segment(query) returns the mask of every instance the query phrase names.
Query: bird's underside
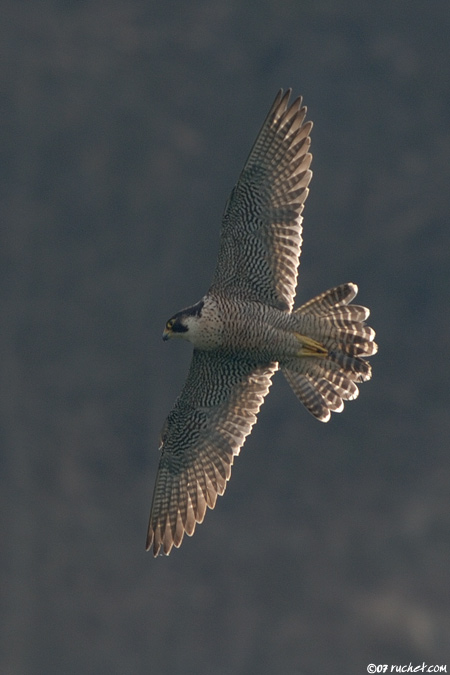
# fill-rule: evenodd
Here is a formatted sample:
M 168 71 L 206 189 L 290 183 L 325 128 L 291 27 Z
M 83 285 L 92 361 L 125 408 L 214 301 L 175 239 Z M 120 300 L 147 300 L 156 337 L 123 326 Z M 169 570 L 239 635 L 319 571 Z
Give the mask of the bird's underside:
M 366 358 L 376 353 L 375 331 L 364 323 L 370 313 L 365 307 L 350 304 L 358 292 L 355 284 L 347 283 L 325 292 L 297 309 L 293 309 L 302 239 L 302 212 L 311 176 L 310 134 L 312 123 L 304 121 L 306 112 L 299 97 L 289 106 L 289 91 L 277 95 L 229 199 L 223 217 L 217 266 L 210 289 L 200 302 L 176 314 L 167 322 L 163 338 L 181 337 L 194 343 L 193 357 L 185 385 L 163 427 L 160 442 L 161 455 L 154 492 L 146 545 L 156 557 L 161 550 L 168 555 L 173 546 L 179 547 L 185 533 L 192 535 L 197 524 L 203 521 L 207 507 L 214 508 L 217 496 L 223 494 L 231 473 L 231 467 L 253 425 L 276 370 L 281 369 L 297 397 L 316 418 L 326 422 L 332 412 L 341 412 L 345 401 L 357 398 L 358 384 L 371 378 L 371 369 Z

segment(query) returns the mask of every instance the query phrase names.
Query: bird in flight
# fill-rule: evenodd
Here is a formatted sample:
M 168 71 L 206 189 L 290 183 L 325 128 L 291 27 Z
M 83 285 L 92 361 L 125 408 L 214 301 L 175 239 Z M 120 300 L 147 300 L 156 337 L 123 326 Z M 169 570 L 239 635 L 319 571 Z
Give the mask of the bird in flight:
M 311 176 L 310 134 L 313 123 L 305 121 L 306 110 L 300 97 L 290 103 L 291 89 L 277 95 L 226 205 L 223 217 L 217 265 L 209 291 L 199 302 L 176 313 L 167 321 L 163 335 L 164 340 L 176 337 L 190 341 L 194 347 L 192 360 L 184 387 L 163 427 L 160 438 L 160 459 L 151 509 L 146 548 L 152 548 L 155 558 L 161 551 L 166 555 L 181 544 L 185 533 L 192 535 L 197 524 L 203 521 L 207 507 L 213 510 L 218 496 L 224 493 L 233 462 L 256 421 L 257 415 L 271 384 L 272 375 L 280 368 L 302 404 L 320 421 L 328 422 L 331 412 L 342 412 L 344 401 L 356 399 L 359 392 L 357 384 L 371 378 L 371 367 L 366 359 L 377 352 L 374 330 L 364 323 L 370 313 L 367 308 L 351 303 L 359 290 L 354 283 L 347 283 L 328 290 L 299 307 L 294 308 L 298 269 L 302 240 L 302 212 Z

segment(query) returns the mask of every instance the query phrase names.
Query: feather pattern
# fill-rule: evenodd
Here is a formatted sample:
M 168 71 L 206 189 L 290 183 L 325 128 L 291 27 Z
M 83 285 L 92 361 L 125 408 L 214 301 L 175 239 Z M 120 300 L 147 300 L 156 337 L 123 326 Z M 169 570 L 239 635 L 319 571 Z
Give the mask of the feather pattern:
M 293 314 L 298 320 L 298 330 L 317 340 L 329 352 L 323 358 L 309 357 L 301 359 L 286 359 L 281 365 L 283 373 L 299 399 L 312 414 L 320 420 L 325 422 L 329 420 L 331 412 L 342 412 L 345 401 L 355 399 L 359 393 L 356 383 L 368 380 L 371 376 L 371 365 L 364 359 L 376 353 L 378 345 L 374 342 L 375 331 L 364 323 L 370 312 L 366 307 L 347 304 L 356 296 L 358 289 L 356 284 L 347 283 L 334 288 L 319 295 L 295 310 Z
M 192 536 L 196 524 L 203 521 L 207 507 L 213 509 L 218 495 L 224 493 L 234 459 L 256 421 L 256 416 L 269 389 L 272 376 L 277 368 L 276 364 L 270 363 L 264 366 L 243 357 L 233 357 L 222 351 L 206 351 L 194 350 L 192 362 L 184 388 L 162 431 L 160 448 L 161 453 L 152 506 L 147 539 L 147 549 L 153 546 L 153 554 L 157 556 L 162 546 L 164 554 L 168 554 L 173 546 L 179 547 L 185 531 Z
M 290 89 L 284 94 L 279 91 L 228 201 L 223 218 L 218 262 L 210 293 L 226 293 L 230 296 L 260 301 L 280 309 L 289 310 L 293 308 L 302 238 L 302 212 L 312 174 L 309 168 L 312 157 L 309 152 L 312 123 L 304 121 L 307 108 L 302 107 L 302 99 L 298 98 L 289 106 Z

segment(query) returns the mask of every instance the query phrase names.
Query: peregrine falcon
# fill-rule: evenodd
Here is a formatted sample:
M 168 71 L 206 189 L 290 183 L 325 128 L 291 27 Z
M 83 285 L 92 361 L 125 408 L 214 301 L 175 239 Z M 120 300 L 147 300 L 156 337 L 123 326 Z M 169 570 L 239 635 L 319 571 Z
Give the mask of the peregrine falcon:
M 226 205 L 222 222 L 218 261 L 210 289 L 199 302 L 174 314 L 166 323 L 163 339 L 178 337 L 190 341 L 194 348 L 192 360 L 184 387 L 163 427 L 160 438 L 160 459 L 151 509 L 146 548 L 156 557 L 161 549 L 167 555 L 182 543 L 184 534 L 193 535 L 196 524 L 203 521 L 207 507 L 213 510 L 218 496 L 224 493 L 234 459 L 251 431 L 275 371 L 281 370 L 301 403 L 320 421 L 328 422 L 331 412 L 342 412 L 344 401 L 356 399 L 359 392 L 357 384 L 371 379 L 371 368 L 366 359 L 377 352 L 374 330 L 365 324 L 370 312 L 367 308 L 351 303 L 358 291 L 356 284 L 348 283 L 332 288 L 294 310 L 294 302 L 302 240 L 302 212 L 311 176 L 310 134 L 313 123 L 305 121 L 306 110 L 300 97 L 290 103 L 291 89 L 277 95 Z

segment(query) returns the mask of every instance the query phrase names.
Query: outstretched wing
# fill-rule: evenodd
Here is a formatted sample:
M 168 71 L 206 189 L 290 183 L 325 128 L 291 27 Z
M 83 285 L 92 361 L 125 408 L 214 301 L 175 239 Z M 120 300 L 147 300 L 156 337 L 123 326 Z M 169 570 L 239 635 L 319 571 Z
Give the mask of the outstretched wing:
M 161 456 L 155 486 L 147 539 L 147 550 L 153 545 L 153 554 L 157 556 L 162 546 L 164 554 L 169 554 L 173 546 L 179 547 L 185 532 L 192 536 L 197 522 L 203 522 L 207 506 L 214 509 L 217 496 L 224 493 L 234 459 L 256 421 L 256 416 L 270 387 L 272 376 L 278 366 L 273 362 L 262 368 L 242 354 L 231 354 L 221 351 L 202 351 L 194 350 L 192 362 L 183 391 L 167 419 L 161 435 Z
M 218 262 L 210 291 L 263 302 L 281 309 L 293 309 L 302 239 L 302 211 L 312 173 L 309 169 L 312 157 L 309 153 L 311 122 L 304 122 L 306 108 L 302 106 L 302 99 L 298 98 L 289 106 L 290 89 L 284 94 L 280 90 L 261 129 L 238 181 L 228 200 L 223 218 Z

